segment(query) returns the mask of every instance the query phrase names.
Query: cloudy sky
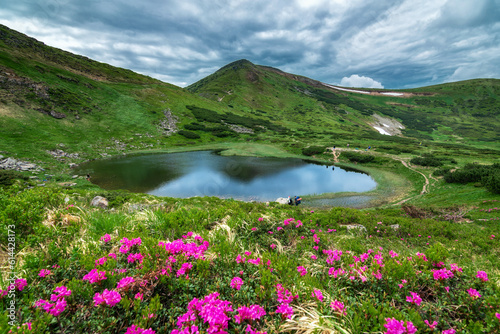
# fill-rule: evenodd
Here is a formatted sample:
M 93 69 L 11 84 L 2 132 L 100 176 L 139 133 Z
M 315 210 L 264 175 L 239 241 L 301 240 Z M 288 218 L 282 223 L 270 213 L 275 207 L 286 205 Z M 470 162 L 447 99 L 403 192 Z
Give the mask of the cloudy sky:
M 211 0 L 3 0 L 0 11 L 0 23 L 33 37 L 47 44 L 103 62 L 130 69 L 182 87 L 191 84 L 233 61 L 244 58 L 256 64 L 270 66 L 327 83 L 353 87 L 408 88 L 474 78 L 500 78 L 500 0 Z

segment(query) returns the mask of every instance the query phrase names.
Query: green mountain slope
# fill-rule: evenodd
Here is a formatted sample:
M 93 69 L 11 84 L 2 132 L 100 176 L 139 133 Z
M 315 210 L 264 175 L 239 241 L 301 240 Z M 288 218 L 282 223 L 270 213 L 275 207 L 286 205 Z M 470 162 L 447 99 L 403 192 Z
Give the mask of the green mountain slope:
M 207 98 L 235 108 L 245 109 L 254 114 L 280 120 L 285 124 L 324 128 L 340 133 L 356 131 L 364 136 L 366 131 L 377 132 L 373 126 L 374 114 L 400 121 L 406 128 L 401 132 L 404 136 L 444 142 L 495 142 L 499 140 L 500 88 L 500 80 L 492 79 L 480 79 L 400 91 L 374 90 L 362 89 L 373 94 L 363 94 L 338 90 L 311 79 L 286 73 L 273 68 L 255 65 L 246 60 L 240 60 L 225 66 L 215 73 L 187 87 L 191 91 Z
M 423 140 L 429 148 L 469 150 L 471 156 L 498 156 L 500 80 L 474 80 L 401 91 L 402 96 L 386 95 L 384 90 L 364 90 L 367 94 L 343 91 L 314 80 L 243 60 L 232 63 L 185 89 L 139 74 L 50 47 L 27 36 L 0 25 L 0 155 L 17 158 L 54 167 L 110 155 L 180 146 L 204 147 L 224 142 L 240 145 L 251 142 L 269 144 L 292 155 L 301 153 L 309 146 L 341 146 L 362 147 L 375 146 L 388 152 L 412 152 Z M 53 152 L 59 149 L 67 153 L 78 153 L 78 158 L 54 157 Z M 381 130 L 391 131 L 392 136 L 380 134 Z

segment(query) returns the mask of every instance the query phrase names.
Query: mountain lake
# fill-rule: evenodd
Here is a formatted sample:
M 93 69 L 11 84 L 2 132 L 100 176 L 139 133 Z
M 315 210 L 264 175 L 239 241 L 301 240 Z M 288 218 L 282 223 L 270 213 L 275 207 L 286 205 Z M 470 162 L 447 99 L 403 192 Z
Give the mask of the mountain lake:
M 125 189 L 134 192 L 146 193 L 158 196 L 185 198 L 197 196 L 216 196 L 222 198 L 230 198 L 246 201 L 274 201 L 280 197 L 312 195 L 343 192 L 364 192 L 372 190 L 376 187 L 376 182 L 367 174 L 358 171 L 346 170 L 338 167 L 321 165 L 294 158 L 251 157 L 243 156 L 221 156 L 215 151 L 195 151 L 191 152 L 136 155 L 92 161 L 79 166 L 76 171 L 80 175 L 90 174 L 93 183 L 107 190 Z M 317 205 L 358 206 L 371 198 L 363 195 L 338 199 L 316 199 Z

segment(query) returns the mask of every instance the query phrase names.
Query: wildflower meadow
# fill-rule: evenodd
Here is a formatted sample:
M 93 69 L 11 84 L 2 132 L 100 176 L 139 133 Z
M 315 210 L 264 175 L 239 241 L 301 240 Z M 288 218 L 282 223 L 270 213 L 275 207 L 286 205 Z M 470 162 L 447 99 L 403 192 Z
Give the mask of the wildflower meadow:
M 498 243 L 499 227 L 493 222 L 463 223 L 406 217 L 401 209 L 363 210 L 336 208 L 326 210 L 242 202 L 214 198 L 168 199 L 163 202 L 152 196 L 138 195 L 129 201 L 145 205 L 140 209 L 126 201 L 112 210 L 88 207 L 89 198 L 84 194 L 36 189 L 27 193 L 2 197 L 2 218 L 10 225 L 16 225 L 15 281 L 3 274 L 0 284 L 0 330 L 9 333 L 284 333 L 500 333 L 500 311 Z M 63 217 L 79 217 L 68 223 Z M 22 196 L 30 196 L 29 206 Z M 37 208 L 38 201 L 49 204 Z M 11 210 L 14 203 L 18 211 Z

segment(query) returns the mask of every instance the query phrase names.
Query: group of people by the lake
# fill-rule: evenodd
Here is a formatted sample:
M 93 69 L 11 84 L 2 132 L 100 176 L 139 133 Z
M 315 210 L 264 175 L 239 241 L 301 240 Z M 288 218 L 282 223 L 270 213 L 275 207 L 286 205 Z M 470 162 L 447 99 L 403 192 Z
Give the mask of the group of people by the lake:
M 288 204 L 290 205 L 294 205 L 296 206 L 300 204 L 302 200 L 303 199 L 298 196 L 295 196 L 293 200 L 289 195 L 288 197 Z

